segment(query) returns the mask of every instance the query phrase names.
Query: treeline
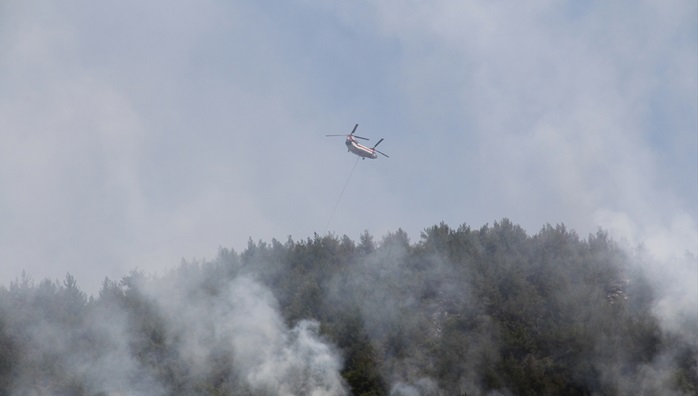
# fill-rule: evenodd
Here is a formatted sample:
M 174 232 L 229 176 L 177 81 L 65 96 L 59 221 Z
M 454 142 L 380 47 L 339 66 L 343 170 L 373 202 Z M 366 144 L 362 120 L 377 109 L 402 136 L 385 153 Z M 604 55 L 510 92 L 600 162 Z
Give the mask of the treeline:
M 584 239 L 562 226 L 546 226 L 533 237 L 506 219 L 477 229 L 464 225 L 454 229 L 443 223 L 426 229 L 414 244 L 401 229 L 377 241 L 366 231 L 357 242 L 346 236 L 325 235 L 298 241 L 249 242 L 243 253 L 223 248 L 213 261 L 183 263 L 168 273 L 152 277 L 136 271 L 117 282 L 106 279 L 98 295 L 88 298 L 70 274 L 61 282 L 45 280 L 37 284 L 26 275 L 0 290 L 0 395 L 43 394 L 169 394 L 252 395 L 299 394 L 415 395 L 479 395 L 484 394 L 551 395 L 694 394 L 698 393 L 697 348 L 694 336 L 666 331 L 652 311 L 657 293 L 632 259 L 601 231 Z

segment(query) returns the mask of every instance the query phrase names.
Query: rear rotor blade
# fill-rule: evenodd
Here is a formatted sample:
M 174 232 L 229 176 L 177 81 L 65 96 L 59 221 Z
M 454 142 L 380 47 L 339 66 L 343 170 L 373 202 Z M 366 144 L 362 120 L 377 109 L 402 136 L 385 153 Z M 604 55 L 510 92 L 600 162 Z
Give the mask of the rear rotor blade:
M 351 135 L 353 135 L 356 130 L 357 129 L 359 124 L 357 123 L 350 134 Z
M 371 140 L 368 138 L 362 137 L 355 135 L 350 135 L 354 137 L 354 138 L 366 140 Z

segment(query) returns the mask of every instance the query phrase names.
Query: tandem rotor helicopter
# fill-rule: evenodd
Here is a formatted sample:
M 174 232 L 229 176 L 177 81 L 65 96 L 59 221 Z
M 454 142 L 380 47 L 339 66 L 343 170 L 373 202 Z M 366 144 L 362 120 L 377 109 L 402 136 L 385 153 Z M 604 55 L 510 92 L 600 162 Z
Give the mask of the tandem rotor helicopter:
M 376 152 L 384 156 L 389 158 L 389 156 L 375 149 L 384 139 L 382 137 L 373 147 L 369 147 L 362 145 L 355 139 L 370 140 L 367 138 L 358 136 L 354 134 L 359 124 L 356 124 L 351 133 L 347 135 L 326 135 L 326 137 L 330 137 L 341 136 L 346 137 L 345 143 L 349 152 L 351 152 L 363 159 L 369 158 L 372 159 L 376 159 L 377 157 Z

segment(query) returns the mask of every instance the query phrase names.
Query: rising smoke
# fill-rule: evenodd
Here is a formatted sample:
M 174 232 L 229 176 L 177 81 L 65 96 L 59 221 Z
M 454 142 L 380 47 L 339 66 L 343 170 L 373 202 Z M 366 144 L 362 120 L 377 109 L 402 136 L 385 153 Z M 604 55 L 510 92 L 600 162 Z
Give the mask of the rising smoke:
M 21 311 L 10 312 L 6 317 L 12 323 L 5 329 L 23 351 L 14 369 L 10 388 L 0 392 L 13 395 L 50 394 L 157 395 L 182 394 L 239 394 L 241 389 L 252 394 L 285 395 L 342 395 L 348 393 L 339 373 L 342 367 L 341 357 L 319 334 L 319 323 L 305 319 L 289 329 L 278 310 L 278 305 L 272 293 L 259 282 L 248 276 L 237 277 L 220 290 L 206 291 L 202 272 L 183 266 L 179 273 L 158 280 L 147 280 L 136 272 L 126 279 L 129 286 L 124 295 L 114 283 L 106 281 L 99 300 L 87 305 L 84 311 L 66 321 L 61 306 L 52 306 L 51 299 L 70 290 L 43 281 Z M 7 296 L 26 296 L 15 283 Z M 119 297 L 109 296 L 110 291 L 115 292 Z

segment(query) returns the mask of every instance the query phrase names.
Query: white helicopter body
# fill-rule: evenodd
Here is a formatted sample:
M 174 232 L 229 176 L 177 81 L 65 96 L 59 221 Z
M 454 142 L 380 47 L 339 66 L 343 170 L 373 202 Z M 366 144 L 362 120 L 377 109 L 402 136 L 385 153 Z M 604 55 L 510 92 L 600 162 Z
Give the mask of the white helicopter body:
M 349 135 L 325 135 L 328 136 L 346 136 L 345 144 L 347 147 L 348 151 L 364 159 L 366 158 L 373 159 L 377 158 L 377 153 L 389 158 L 389 156 L 375 149 L 384 139 L 382 138 L 372 147 L 368 147 L 358 143 L 357 139 L 369 140 L 370 139 L 354 135 L 354 133 L 359 125 L 357 123 L 352 131 Z

